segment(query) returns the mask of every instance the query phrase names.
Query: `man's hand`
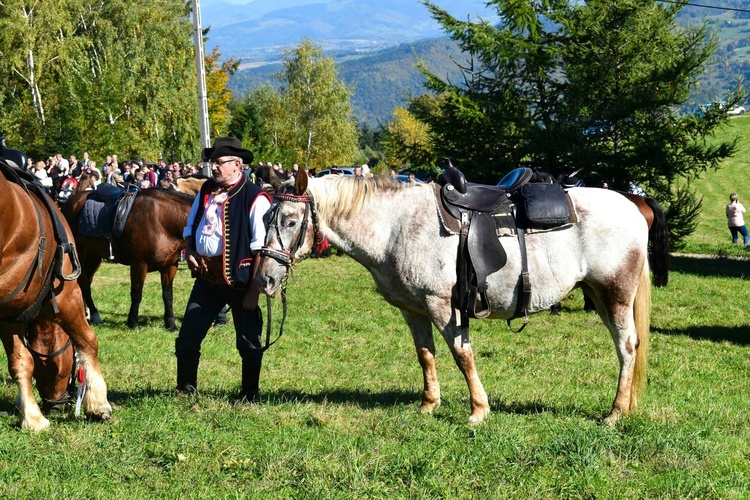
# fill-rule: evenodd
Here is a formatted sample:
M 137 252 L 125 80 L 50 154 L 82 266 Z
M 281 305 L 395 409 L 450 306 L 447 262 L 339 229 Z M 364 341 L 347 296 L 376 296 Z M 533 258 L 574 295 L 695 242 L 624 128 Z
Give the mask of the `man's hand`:
M 247 292 L 243 298 L 242 307 L 246 310 L 255 311 L 253 310 L 257 309 L 259 298 L 259 291 L 257 287 L 253 287 Z
M 199 272 L 201 266 L 200 263 L 200 256 L 196 251 L 192 250 L 186 250 L 185 254 L 185 258 L 188 266 L 190 270 L 194 273 Z

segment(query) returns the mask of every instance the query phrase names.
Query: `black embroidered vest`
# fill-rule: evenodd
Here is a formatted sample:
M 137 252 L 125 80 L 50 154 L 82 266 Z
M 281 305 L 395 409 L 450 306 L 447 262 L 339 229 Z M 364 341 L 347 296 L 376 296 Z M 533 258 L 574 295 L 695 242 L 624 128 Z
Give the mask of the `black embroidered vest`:
M 226 201 L 219 205 L 219 212 L 224 224 L 224 231 L 222 253 L 224 265 L 224 279 L 227 285 L 240 289 L 248 289 L 252 280 L 253 257 L 249 247 L 252 239 L 252 229 L 249 223 L 249 215 L 251 207 L 258 196 L 265 196 L 270 200 L 270 196 L 257 186 L 241 176 L 240 180 L 228 189 Z M 208 200 L 212 192 L 220 188 L 213 179 L 209 179 L 203 185 L 198 195 L 201 201 L 191 231 L 194 239 Z

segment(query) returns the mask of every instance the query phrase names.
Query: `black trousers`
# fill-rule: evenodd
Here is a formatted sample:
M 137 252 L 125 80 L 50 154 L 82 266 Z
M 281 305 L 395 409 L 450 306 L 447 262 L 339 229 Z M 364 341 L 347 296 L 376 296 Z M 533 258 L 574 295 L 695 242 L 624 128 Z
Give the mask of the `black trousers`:
M 243 361 L 250 365 L 261 365 L 263 353 L 260 349 L 263 323 L 262 314 L 259 306 L 253 311 L 245 310 L 242 306 L 242 300 L 247 291 L 233 289 L 227 286 L 211 284 L 201 278 L 197 278 L 192 289 L 178 336 L 175 342 L 175 354 L 178 360 L 198 362 L 200 358 L 201 344 L 218 313 L 226 305 L 230 305 L 236 334 L 236 347 Z

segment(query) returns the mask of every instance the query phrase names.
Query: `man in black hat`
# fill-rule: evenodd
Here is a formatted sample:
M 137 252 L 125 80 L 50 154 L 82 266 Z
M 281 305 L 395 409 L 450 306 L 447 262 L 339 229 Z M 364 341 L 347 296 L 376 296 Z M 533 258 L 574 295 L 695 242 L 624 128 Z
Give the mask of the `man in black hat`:
M 238 139 L 231 137 L 216 137 L 213 147 L 203 149 L 203 158 L 211 163 L 213 178 L 205 182 L 193 205 L 183 234 L 186 241 L 185 255 L 188 266 L 196 278 L 187 306 L 180 331 L 175 343 L 175 354 L 177 358 L 177 393 L 191 394 L 196 391 L 201 344 L 218 313 L 227 304 L 231 307 L 236 335 L 236 347 L 242 359 L 242 389 L 239 400 L 251 402 L 257 397 L 262 357 L 261 345 L 262 317 L 258 304 L 259 290 L 254 280 L 260 259 L 256 252 L 264 245 L 265 236 L 264 215 L 270 207 L 272 198 L 242 175 L 243 164 L 251 164 L 254 155 L 243 147 Z

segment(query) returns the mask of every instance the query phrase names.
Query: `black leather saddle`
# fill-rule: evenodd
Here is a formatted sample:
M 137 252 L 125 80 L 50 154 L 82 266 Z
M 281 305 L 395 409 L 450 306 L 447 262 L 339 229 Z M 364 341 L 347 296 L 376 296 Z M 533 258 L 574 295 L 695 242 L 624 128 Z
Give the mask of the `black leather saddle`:
M 110 261 L 114 258 L 111 242 L 122 234 L 138 190 L 134 187 L 122 188 L 108 184 L 100 184 L 95 191 L 89 194 L 79 216 L 78 227 L 80 233 L 87 236 L 105 238 L 110 241 Z
M 560 184 L 544 184 L 532 182 L 533 170 L 523 167 L 512 170 L 495 186 L 468 183 L 463 173 L 450 164 L 439 177 L 441 213 L 447 214 L 458 222 L 459 245 L 457 263 L 457 308 L 461 315 L 461 326 L 463 342 L 468 342 L 468 317 L 484 318 L 490 315 L 492 307 L 487 294 L 487 277 L 505 266 L 508 258 L 499 239 L 497 221 L 502 220 L 517 233 L 521 250 L 522 272 L 519 281 L 520 293 L 514 317 L 527 317 L 527 310 L 530 293 L 525 247 L 525 229 L 529 227 L 546 228 L 558 226 L 568 222 L 570 212 L 566 194 Z M 511 214 L 501 220 L 499 216 Z

